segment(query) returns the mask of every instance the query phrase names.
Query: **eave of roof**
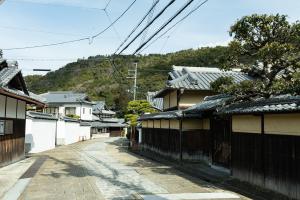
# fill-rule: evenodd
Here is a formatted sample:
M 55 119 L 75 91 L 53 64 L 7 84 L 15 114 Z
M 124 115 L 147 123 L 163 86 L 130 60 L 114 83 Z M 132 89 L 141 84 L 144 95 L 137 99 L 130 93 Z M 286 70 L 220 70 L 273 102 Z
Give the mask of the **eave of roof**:
M 268 99 L 259 99 L 255 101 L 248 101 L 244 102 L 236 103 L 226 106 L 218 111 L 218 112 L 215 113 L 220 115 L 237 114 L 251 114 L 272 113 L 283 113 L 296 112 L 300 112 L 300 96 L 288 96 L 284 97 L 275 97 Z
M 233 98 L 232 96 L 228 95 L 220 94 L 222 95 L 217 95 L 208 97 L 203 101 L 183 111 L 184 114 L 199 114 L 201 117 L 204 112 L 209 112 L 214 111 L 218 108 L 223 106 L 228 102 L 232 100 Z
M 7 88 L 4 87 L 0 88 L 0 94 L 1 94 L 14 98 L 21 100 L 23 100 L 28 103 L 37 105 L 38 106 L 44 107 L 45 105 L 44 103 L 37 100 L 28 96 L 29 95 L 24 94 L 20 91 L 14 90 Z
M 26 113 L 27 117 L 28 118 L 39 119 L 54 120 L 58 120 L 57 118 L 50 114 L 43 113 L 37 112 L 29 111 Z

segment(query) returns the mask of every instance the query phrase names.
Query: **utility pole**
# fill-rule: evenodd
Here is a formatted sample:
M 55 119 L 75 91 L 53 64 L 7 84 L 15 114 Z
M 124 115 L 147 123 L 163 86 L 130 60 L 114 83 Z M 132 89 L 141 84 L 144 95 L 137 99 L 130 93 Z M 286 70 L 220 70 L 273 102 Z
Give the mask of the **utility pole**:
M 134 79 L 133 94 L 134 100 L 136 100 L 137 83 L 137 72 L 138 64 L 136 63 L 134 63 L 135 67 L 133 70 L 128 70 L 128 77 L 126 78 L 130 79 Z M 133 72 L 134 74 L 131 73 Z

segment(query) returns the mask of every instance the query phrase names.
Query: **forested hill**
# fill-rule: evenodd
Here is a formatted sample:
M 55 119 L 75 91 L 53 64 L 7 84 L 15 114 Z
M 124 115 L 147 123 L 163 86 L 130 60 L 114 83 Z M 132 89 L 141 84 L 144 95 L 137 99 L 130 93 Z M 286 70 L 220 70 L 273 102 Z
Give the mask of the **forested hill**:
M 133 69 L 133 62 L 138 62 L 138 99 L 145 98 L 146 91 L 155 91 L 160 89 L 164 86 L 168 73 L 173 65 L 196 66 L 217 67 L 221 64 L 228 54 L 227 47 L 222 47 L 218 46 L 213 48 L 202 48 L 195 50 L 191 49 L 167 54 L 153 54 L 142 56 L 119 56 L 115 58 L 115 66 L 116 70 L 113 71 L 109 56 L 98 56 L 70 63 L 56 71 L 48 73 L 44 76 L 29 76 L 25 77 L 29 90 L 38 94 L 49 91 L 70 90 L 81 92 L 85 92 L 94 100 L 105 100 L 110 107 L 119 110 L 123 110 L 128 100 L 132 98 L 128 92 L 132 87 L 132 80 L 125 79 L 128 75 L 127 69 Z

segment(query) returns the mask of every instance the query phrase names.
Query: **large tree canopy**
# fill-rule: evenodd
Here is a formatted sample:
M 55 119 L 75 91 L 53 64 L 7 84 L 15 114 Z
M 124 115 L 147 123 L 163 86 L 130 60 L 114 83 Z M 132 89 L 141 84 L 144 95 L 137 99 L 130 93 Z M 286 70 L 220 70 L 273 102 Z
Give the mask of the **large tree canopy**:
M 230 29 L 229 34 L 233 37 L 233 41 L 229 45 L 230 52 L 228 58 L 223 66 L 224 71 L 234 68 L 240 68 L 255 78 L 254 82 L 233 83 L 227 80 L 218 80 L 212 85 L 214 89 L 220 92 L 234 93 L 244 97 L 250 98 L 256 96 L 261 96 L 268 97 L 273 94 L 292 93 L 300 93 L 298 84 L 300 79 L 299 71 L 300 65 L 300 22 L 288 23 L 286 15 L 259 15 L 255 14 L 250 16 L 246 16 L 237 21 Z M 252 57 L 254 62 L 244 62 L 242 58 L 246 55 Z

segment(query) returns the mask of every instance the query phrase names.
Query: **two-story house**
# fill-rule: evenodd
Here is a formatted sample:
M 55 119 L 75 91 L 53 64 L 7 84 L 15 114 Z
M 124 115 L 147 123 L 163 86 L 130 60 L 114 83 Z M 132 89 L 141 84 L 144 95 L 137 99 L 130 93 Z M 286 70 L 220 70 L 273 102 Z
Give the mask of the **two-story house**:
M 221 77 L 232 77 L 236 83 L 237 82 L 252 79 L 247 75 L 238 70 L 228 71 L 223 71 L 218 68 L 204 67 L 191 67 L 177 66 L 173 66 L 173 70 L 169 74 L 167 82 L 166 87 L 156 94 L 153 98 L 163 98 L 163 111 L 178 110 L 183 110 L 196 104 L 204 100 L 205 96 L 209 96 L 217 94 L 211 90 L 211 83 L 215 81 Z
M 45 105 L 31 96 L 27 88 L 23 77 L 21 71 L 18 67 L 18 65 L 16 62 L 10 63 L 0 57 L 0 167 L 17 161 L 25 157 L 25 152 L 25 140 L 26 104 L 35 105 L 41 107 Z
M 92 121 L 93 117 L 92 116 L 92 110 L 94 103 L 90 101 L 89 97 L 86 94 L 82 93 L 77 93 L 70 91 L 59 91 L 55 92 L 48 92 L 40 95 L 44 100 L 46 104 L 46 108 L 42 111 L 45 113 L 52 114 L 58 117 L 69 117 L 76 118 L 82 121 Z
M 180 67 L 174 66 L 170 73 L 165 87 L 153 97 L 156 98 L 163 98 L 163 112 L 142 115 L 139 119 L 142 123 L 142 127 L 139 139 L 141 138 L 141 147 L 145 149 L 153 151 L 157 153 L 177 159 L 198 160 L 203 158 L 207 159 L 211 159 L 209 148 L 212 137 L 210 133 L 211 129 L 220 127 L 220 132 L 222 132 L 222 125 L 223 121 L 217 121 L 207 116 L 202 116 L 185 113 L 183 111 L 202 102 L 206 105 L 215 103 L 221 101 L 209 98 L 209 96 L 217 95 L 211 88 L 211 83 L 221 77 L 232 77 L 235 82 L 239 82 L 253 79 L 247 75 L 237 70 L 231 71 L 223 71 L 217 68 L 197 67 Z M 228 149 L 224 142 L 222 142 L 222 149 Z

